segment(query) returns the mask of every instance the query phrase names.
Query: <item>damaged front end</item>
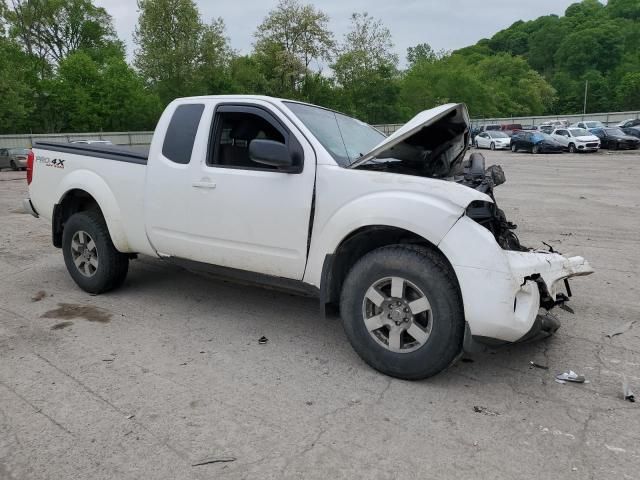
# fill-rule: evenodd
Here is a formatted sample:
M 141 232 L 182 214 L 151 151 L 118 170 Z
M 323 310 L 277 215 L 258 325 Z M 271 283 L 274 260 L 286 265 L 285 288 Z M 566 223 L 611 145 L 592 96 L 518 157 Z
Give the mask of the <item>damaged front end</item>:
M 485 160 L 483 155 L 479 153 L 473 153 L 464 168 L 464 174 L 458 183 L 475 189 L 489 196 L 493 202 L 483 201 L 474 201 L 467 207 L 466 215 L 484 227 L 491 232 L 500 246 L 505 250 L 524 251 L 529 250 L 522 246 L 514 231 L 518 226 L 507 220 L 505 213 L 497 205 L 494 195 L 494 188 L 506 182 L 506 177 L 502 168 L 498 165 L 493 165 L 488 168 L 485 167 Z
M 547 251 L 537 250 L 523 246 L 515 233 L 517 226 L 508 220 L 495 201 L 494 188 L 505 182 L 505 174 L 500 166 L 485 167 L 484 156 L 474 152 L 464 164 L 464 174 L 455 181 L 485 194 L 492 200 L 472 202 L 467 208 L 464 215 L 451 230 L 439 246 L 451 262 L 457 275 L 463 296 L 467 326 L 465 337 L 465 350 L 476 351 L 486 345 L 530 341 L 553 334 L 561 326 L 558 320 L 550 311 L 557 306 L 573 313 L 567 302 L 572 295 L 569 278 L 590 274 L 594 271 L 583 257 L 565 257 L 551 249 Z
M 567 258 L 553 251 L 539 251 L 523 246 L 515 232 L 517 226 L 508 220 L 495 201 L 494 189 L 506 181 L 504 172 L 500 166 L 486 167 L 484 157 L 477 152 L 467 158 L 470 120 L 464 104 L 449 104 L 422 112 L 368 153 L 359 157 L 349 168 L 436 179 L 473 189 L 483 194 L 466 206 L 463 214 L 437 246 L 449 260 L 455 272 L 461 291 L 468 328 L 466 338 L 493 344 L 528 340 L 553 333 L 560 325 L 550 311 L 557 306 L 569 309 L 566 304 L 571 294 L 568 279 L 575 276 L 591 274 L 593 270 L 582 257 Z

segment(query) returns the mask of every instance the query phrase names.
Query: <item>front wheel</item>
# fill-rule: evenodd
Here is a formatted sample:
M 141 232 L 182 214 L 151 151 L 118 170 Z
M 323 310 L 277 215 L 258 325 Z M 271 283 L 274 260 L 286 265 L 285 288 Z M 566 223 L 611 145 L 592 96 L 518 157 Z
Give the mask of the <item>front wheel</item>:
M 538 145 L 534 145 L 532 148 L 532 154 L 538 154 L 540 150 L 539 151 L 539 147 Z
M 511 144 L 511 151 L 514 153 L 516 153 L 518 149 L 517 148 L 516 144 Z
M 96 211 L 86 211 L 72 215 L 64 226 L 62 245 L 63 253 L 66 266 L 72 278 L 80 288 L 90 293 L 97 294 L 103 293 L 118 287 L 124 282 L 128 271 L 129 256 L 115 249 L 109 234 L 107 226 L 101 214 Z
M 495 145 L 496 144 L 492 142 L 490 145 L 490 150 L 494 151 L 496 147 Z
M 448 367 L 461 354 L 465 322 L 459 290 L 455 277 L 446 263 L 437 253 L 426 248 L 397 245 L 377 249 L 362 257 L 348 274 L 343 286 L 340 306 L 345 332 L 352 346 L 362 359 L 372 367 L 387 375 L 409 380 L 415 380 L 433 376 Z
M 10 163 L 10 168 L 14 171 L 18 171 L 18 168 L 14 160 L 11 160 Z
M 574 144 L 572 142 L 569 146 L 569 153 L 576 153 L 576 148 Z

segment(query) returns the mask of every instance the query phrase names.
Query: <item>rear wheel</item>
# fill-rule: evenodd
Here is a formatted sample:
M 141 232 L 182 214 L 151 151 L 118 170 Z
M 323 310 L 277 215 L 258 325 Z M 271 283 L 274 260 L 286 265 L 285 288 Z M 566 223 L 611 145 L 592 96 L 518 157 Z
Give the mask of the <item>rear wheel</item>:
M 533 145 L 532 150 L 532 154 L 538 154 L 540 151 L 539 146 L 537 145 Z
M 436 374 L 448 367 L 461 352 L 464 332 L 464 316 L 457 282 L 449 267 L 437 253 L 426 248 L 397 245 L 376 249 L 360 259 L 348 274 L 343 286 L 340 306 L 345 332 L 353 347 L 363 360 L 372 367 L 387 375 L 410 380 L 422 379 Z
M 11 160 L 10 163 L 10 167 L 13 171 L 17 171 L 18 169 L 18 168 L 14 160 Z
M 109 234 L 107 226 L 101 214 L 96 211 L 87 211 L 74 214 L 65 224 L 63 233 L 62 248 L 66 266 L 72 278 L 80 288 L 90 293 L 98 294 L 103 293 L 118 287 L 124 282 L 128 271 L 129 256 L 115 249 Z
M 576 153 L 576 148 L 574 144 L 572 143 L 570 143 L 569 146 L 569 153 Z
M 518 149 L 517 148 L 516 144 L 511 144 L 511 151 L 514 153 L 516 153 Z

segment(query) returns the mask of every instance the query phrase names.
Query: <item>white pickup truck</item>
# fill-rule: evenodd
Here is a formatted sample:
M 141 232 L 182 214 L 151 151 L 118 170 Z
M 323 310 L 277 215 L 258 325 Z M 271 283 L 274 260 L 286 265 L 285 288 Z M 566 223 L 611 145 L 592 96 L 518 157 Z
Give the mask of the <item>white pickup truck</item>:
M 334 111 L 303 103 L 258 96 L 212 96 L 178 99 L 168 106 L 157 126 L 148 155 L 113 147 L 42 142 L 34 145 L 27 172 L 30 197 L 24 204 L 33 214 L 51 221 L 54 246 L 62 248 L 67 269 L 79 287 L 96 295 L 122 285 L 130 261 L 139 254 L 158 257 L 220 275 L 317 296 L 323 306 L 339 307 L 347 337 L 359 355 L 370 365 L 386 374 L 407 379 L 425 378 L 442 371 L 466 351 L 484 344 L 522 341 L 554 332 L 559 324 L 547 311 L 567 301 L 568 277 L 593 273 L 585 259 L 523 248 L 493 196 L 493 187 L 505 181 L 501 167 L 486 167 L 479 153 L 465 159 L 469 137 L 469 116 L 464 104 L 448 104 L 421 113 L 388 138 L 367 124 Z

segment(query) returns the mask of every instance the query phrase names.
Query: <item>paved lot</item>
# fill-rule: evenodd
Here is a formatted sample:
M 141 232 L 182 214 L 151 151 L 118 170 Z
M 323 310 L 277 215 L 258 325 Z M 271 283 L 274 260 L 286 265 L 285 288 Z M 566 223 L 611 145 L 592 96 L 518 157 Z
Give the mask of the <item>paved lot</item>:
M 509 183 L 498 188 L 498 201 L 517 224 L 524 243 L 541 247 L 544 240 L 565 254 L 584 254 L 598 273 L 573 282 L 575 316 L 559 311 L 563 326 L 555 337 L 542 343 L 514 346 L 470 358 L 433 379 L 413 383 L 390 379 L 366 367 L 351 349 L 336 318 L 321 319 L 313 300 L 205 279 L 148 258 L 134 262 L 124 289 L 95 298 L 79 291 L 68 276 L 60 252 L 50 245 L 50 225 L 19 212 L 26 188 L 22 173 L 0 172 L 0 479 L 284 479 L 384 479 L 388 478 L 453 479 L 636 479 L 640 477 L 640 406 L 621 400 L 623 373 L 640 394 L 640 293 L 637 273 L 640 268 L 640 153 L 538 156 L 487 151 L 488 160 L 504 165 Z M 583 385 L 559 385 L 552 375 L 569 369 L 585 375 L 590 383 Z M 609 339 L 604 334 L 633 319 L 639 322 L 623 334 Z M 549 371 L 528 368 L 530 360 L 550 367 Z M 236 460 L 192 467 L 207 459 Z M 267 345 L 257 344 L 262 334 L 270 339 Z M 474 412 L 474 405 L 488 409 L 483 413 Z

